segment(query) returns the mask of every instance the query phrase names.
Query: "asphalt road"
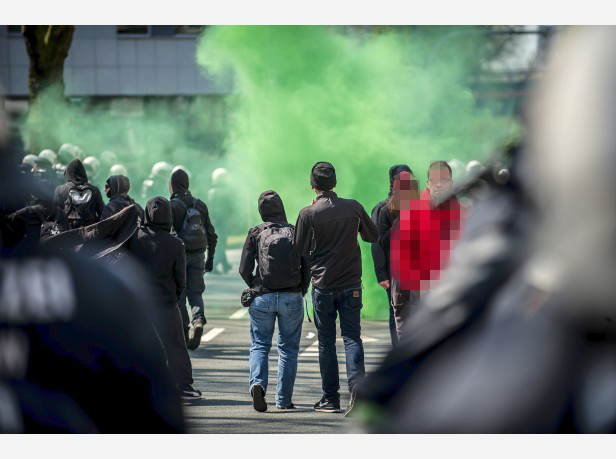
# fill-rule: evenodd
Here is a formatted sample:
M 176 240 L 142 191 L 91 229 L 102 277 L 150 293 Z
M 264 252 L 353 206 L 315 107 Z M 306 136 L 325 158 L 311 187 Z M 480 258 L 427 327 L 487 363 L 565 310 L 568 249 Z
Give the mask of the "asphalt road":
M 275 336 L 270 354 L 269 365 L 269 384 L 266 395 L 269 411 L 261 413 L 254 411 L 249 390 L 249 366 L 248 362 L 250 345 L 248 310 L 239 303 L 240 293 L 245 288 L 236 270 L 239 259 L 239 251 L 228 251 L 229 259 L 235 270 L 225 275 L 206 274 L 206 290 L 204 294 L 207 322 L 200 347 L 190 353 L 193 366 L 194 387 L 203 391 L 203 398 L 184 406 L 188 429 L 192 433 L 343 433 L 355 430 L 354 420 L 344 417 L 344 413 L 318 413 L 311 408 L 322 396 L 318 359 L 315 325 L 304 318 L 297 377 L 295 382 L 293 400 L 297 410 L 278 410 L 275 406 L 274 397 L 277 378 L 277 352 Z M 390 347 L 390 341 L 387 323 L 362 321 L 362 337 L 364 344 L 366 371 L 368 372 L 380 362 Z M 341 407 L 344 411 L 348 403 L 349 396 L 346 378 L 343 342 L 339 336 L 337 346 L 340 374 Z M 309 304 L 310 318 L 313 313 Z

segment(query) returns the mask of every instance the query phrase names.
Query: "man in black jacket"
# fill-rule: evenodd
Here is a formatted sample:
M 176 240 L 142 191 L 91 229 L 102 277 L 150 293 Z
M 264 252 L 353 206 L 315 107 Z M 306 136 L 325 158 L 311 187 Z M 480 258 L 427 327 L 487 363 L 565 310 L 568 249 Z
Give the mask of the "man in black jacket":
M 141 221 L 143 223 L 145 216 L 143 209 L 127 194 L 130 189 L 130 181 L 128 177 L 121 175 L 112 175 L 106 181 L 104 190 L 110 201 L 105 206 L 101 215 L 101 221 L 117 213 L 126 207 L 134 204 L 138 209 Z
M 56 205 L 64 210 L 72 229 L 88 226 L 99 221 L 104 205 L 101 194 L 98 188 L 88 182 L 88 177 L 85 168 L 79 159 L 74 159 L 67 165 L 64 175 L 66 179 L 66 183 L 57 187 L 55 191 L 54 198 Z
M 395 319 L 392 306 L 391 295 L 389 257 L 390 257 L 388 247 L 383 248 L 378 242 L 374 242 L 371 248 L 376 277 L 379 285 L 385 289 L 387 294 L 389 306 L 389 326 L 392 345 L 396 345 L 398 341 Z M 413 172 L 408 165 L 393 165 L 389 170 L 390 190 L 387 198 L 381 201 L 375 205 L 371 212 L 371 216 L 372 220 L 378 228 L 381 210 L 387 206 L 392 194 L 394 180 L 401 171 Z M 384 234 L 379 228 L 379 238 Z M 385 231 L 390 228 L 384 228 Z
M 192 388 L 192 366 L 187 350 L 184 337 L 181 316 L 178 310 L 178 302 L 185 287 L 185 254 L 183 241 L 171 234 L 171 207 L 168 200 L 161 196 L 150 199 L 146 206 L 145 225 L 139 228 L 127 244 L 128 250 L 143 263 L 150 276 L 155 294 L 162 307 L 156 314 L 156 327 L 165 348 L 170 369 L 183 399 L 192 399 L 201 397 L 201 392 Z
M 204 274 L 212 271 L 214 255 L 218 237 L 211 222 L 208 209 L 204 202 L 192 196 L 189 190 L 189 177 L 184 170 L 178 169 L 171 176 L 169 184 L 171 195 L 171 201 L 173 225 L 177 234 L 186 244 L 186 288 L 181 297 L 179 304 L 188 348 L 194 350 L 199 346 L 203 328 L 207 321 L 204 314 L 204 305 L 202 296 L 205 289 Z M 196 229 L 190 225 L 192 218 L 186 218 L 190 209 L 198 210 Z M 187 299 L 192 308 L 192 323 L 190 323 L 186 306 Z M 196 238 L 187 233 L 195 229 Z M 205 256 L 206 248 L 208 253 L 207 260 Z
M 249 230 L 242 253 L 239 271 L 246 284 L 257 293 L 250 307 L 250 330 L 252 341 L 250 353 L 250 391 L 253 398 L 253 407 L 258 411 L 266 411 L 267 405 L 264 398 L 268 381 L 268 357 L 271 346 L 275 323 L 277 318 L 279 333 L 277 350 L 279 354 L 278 369 L 278 382 L 276 394 L 276 406 L 280 409 L 293 409 L 292 397 L 293 387 L 297 370 L 297 361 L 300 344 L 303 315 L 302 299 L 307 291 L 310 281 L 310 271 L 307 257 L 299 257 L 292 246 L 294 227 L 288 223 L 282 200 L 276 192 L 269 190 L 261 194 L 258 201 L 258 208 L 264 223 Z M 260 263 L 254 274 L 255 263 Z
M 330 412 L 340 412 L 339 375 L 335 343 L 336 337 L 336 316 L 340 314 L 340 326 L 345 348 L 348 381 L 351 398 L 350 410 L 353 406 L 355 385 L 365 375 L 363 344 L 361 339 L 360 312 L 362 307 L 361 292 L 361 253 L 357 238 L 358 231 L 365 242 L 377 242 L 378 230 L 360 203 L 354 200 L 339 198 L 332 190 L 336 185 L 336 176 L 334 166 L 327 162 L 320 162 L 314 165 L 311 172 L 311 184 L 318 196 L 311 205 L 301 210 L 296 225 L 294 245 L 301 256 L 309 255 L 313 288 L 312 297 L 319 344 L 319 362 L 322 380 L 323 396 L 314 406 L 315 411 Z

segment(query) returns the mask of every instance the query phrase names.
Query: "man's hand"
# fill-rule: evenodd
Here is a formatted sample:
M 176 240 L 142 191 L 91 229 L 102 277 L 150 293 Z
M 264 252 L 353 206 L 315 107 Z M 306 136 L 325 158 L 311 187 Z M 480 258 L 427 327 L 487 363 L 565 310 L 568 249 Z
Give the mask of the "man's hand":
M 213 271 L 213 257 L 209 257 L 206 259 L 205 266 L 205 272 L 208 273 L 212 271 Z
M 381 285 L 386 291 L 389 287 L 390 289 L 390 281 L 388 280 L 384 280 L 386 281 L 379 282 L 380 287 Z

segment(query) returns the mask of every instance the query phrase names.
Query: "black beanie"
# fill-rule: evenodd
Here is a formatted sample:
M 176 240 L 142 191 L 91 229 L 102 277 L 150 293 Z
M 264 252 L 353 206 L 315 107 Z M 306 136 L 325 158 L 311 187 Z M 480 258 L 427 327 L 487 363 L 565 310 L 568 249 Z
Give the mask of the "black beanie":
M 311 173 L 311 185 L 315 187 L 318 191 L 328 191 L 332 189 L 336 186 L 336 175 L 334 167 L 331 163 L 327 162 L 317 162 L 313 167 Z

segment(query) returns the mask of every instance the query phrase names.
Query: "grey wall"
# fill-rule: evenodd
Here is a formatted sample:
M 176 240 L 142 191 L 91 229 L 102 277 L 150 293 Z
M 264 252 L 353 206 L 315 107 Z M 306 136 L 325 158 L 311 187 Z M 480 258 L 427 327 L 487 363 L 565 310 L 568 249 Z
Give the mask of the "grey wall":
M 115 26 L 77 26 L 65 65 L 64 75 L 67 96 L 141 96 L 152 95 L 159 96 L 221 94 L 231 90 L 230 78 L 222 85 L 217 86 L 205 76 L 195 62 L 196 36 L 144 37 L 117 36 Z M 28 95 L 27 82 L 29 60 L 22 35 L 8 33 L 7 26 L 0 26 L 0 84 L 8 97 L 23 97 Z

